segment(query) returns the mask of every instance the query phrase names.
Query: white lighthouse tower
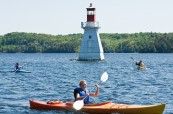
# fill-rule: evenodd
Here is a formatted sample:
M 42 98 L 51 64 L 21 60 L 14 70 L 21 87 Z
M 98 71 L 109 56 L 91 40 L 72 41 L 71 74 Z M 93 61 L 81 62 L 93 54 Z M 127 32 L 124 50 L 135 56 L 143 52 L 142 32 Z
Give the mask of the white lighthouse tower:
M 104 60 L 104 54 L 100 38 L 98 31 L 99 27 L 100 28 L 99 24 L 100 23 L 95 21 L 96 13 L 96 8 L 93 8 L 91 3 L 90 5 L 87 9 L 87 22 L 81 22 L 81 28 L 85 29 L 84 30 L 83 38 L 81 43 L 79 57 L 79 58 L 77 59 L 86 61 L 89 60 Z

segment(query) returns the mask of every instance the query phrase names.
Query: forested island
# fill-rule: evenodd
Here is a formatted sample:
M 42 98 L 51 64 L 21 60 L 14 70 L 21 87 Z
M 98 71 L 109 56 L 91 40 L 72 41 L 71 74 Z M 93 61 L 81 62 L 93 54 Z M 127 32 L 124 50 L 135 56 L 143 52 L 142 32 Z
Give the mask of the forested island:
M 0 52 L 3 53 L 78 53 L 80 49 L 80 45 L 82 40 L 82 35 L 84 34 L 78 33 L 79 34 L 59 35 L 39 34 L 35 33 L 15 32 L 11 32 L 13 33 L 9 33 L 0 36 Z M 144 33 L 140 32 L 141 33 L 132 33 L 130 34 L 126 33 L 122 34 L 116 33 L 100 33 L 100 36 L 103 48 L 105 53 L 173 53 L 173 33 L 160 33 L 148 32 Z

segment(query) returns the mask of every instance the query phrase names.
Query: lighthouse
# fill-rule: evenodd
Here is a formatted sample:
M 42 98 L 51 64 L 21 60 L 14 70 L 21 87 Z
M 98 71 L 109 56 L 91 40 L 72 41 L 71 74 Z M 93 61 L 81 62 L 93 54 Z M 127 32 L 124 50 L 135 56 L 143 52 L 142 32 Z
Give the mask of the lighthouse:
M 81 28 L 85 29 L 84 30 L 83 38 L 81 43 L 79 56 L 78 60 L 86 61 L 89 60 L 104 60 L 104 54 L 103 49 L 100 38 L 98 31 L 100 27 L 99 24 L 99 22 L 96 22 L 96 8 L 92 7 L 92 3 L 89 4 L 91 5 L 87 8 L 87 22 L 81 22 Z

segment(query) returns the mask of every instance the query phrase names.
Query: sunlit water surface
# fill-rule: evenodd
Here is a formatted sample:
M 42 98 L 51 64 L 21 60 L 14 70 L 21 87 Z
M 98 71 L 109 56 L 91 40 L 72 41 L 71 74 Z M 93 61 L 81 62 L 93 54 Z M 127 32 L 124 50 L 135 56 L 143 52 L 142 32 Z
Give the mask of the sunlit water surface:
M 131 53 L 121 54 L 117 53 L 111 54 L 105 54 L 105 61 L 86 62 L 82 61 L 76 61 L 71 59 L 77 59 L 78 54 L 74 53 L 70 54 L 61 53 L 61 54 L 56 53 L 54 54 L 40 54 L 42 53 L 34 54 L 5 54 L 1 53 L 0 58 L 0 113 L 7 114 L 48 114 L 69 113 L 73 112 L 51 111 L 41 111 L 30 109 L 29 103 L 29 99 L 33 99 L 42 101 L 53 100 L 60 100 L 64 102 L 69 101 L 73 101 L 73 92 L 74 88 L 78 87 L 78 83 L 81 79 L 85 79 L 87 81 L 89 90 L 93 88 L 96 82 L 99 80 L 102 73 L 106 71 L 109 75 L 109 79 L 105 83 L 101 83 L 100 88 L 100 93 L 99 97 L 91 98 L 91 102 L 96 102 L 111 101 L 117 103 L 148 105 L 153 104 L 162 103 L 166 103 L 166 107 L 163 114 L 172 114 L 173 112 L 173 54 L 140 54 L 136 53 L 132 54 Z M 132 57 L 137 60 L 142 59 L 146 66 L 151 69 L 140 71 L 136 70 L 135 62 L 130 58 Z M 16 62 L 22 63 L 24 69 L 33 72 L 31 73 L 19 73 L 9 72 L 14 70 L 14 66 Z

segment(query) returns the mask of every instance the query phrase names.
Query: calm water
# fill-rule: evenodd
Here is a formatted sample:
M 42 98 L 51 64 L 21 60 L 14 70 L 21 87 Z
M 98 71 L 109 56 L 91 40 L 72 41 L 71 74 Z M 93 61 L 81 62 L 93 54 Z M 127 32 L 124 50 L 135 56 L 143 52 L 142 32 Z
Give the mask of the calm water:
M 48 114 L 67 113 L 71 112 L 51 111 L 39 111 L 30 109 L 29 104 L 29 99 L 33 99 L 43 101 L 60 99 L 59 100 L 63 101 L 73 101 L 73 89 L 78 86 L 79 80 L 83 79 L 87 80 L 88 84 L 88 89 L 92 89 L 97 81 L 99 80 L 102 73 L 106 71 L 109 75 L 108 81 L 100 85 L 101 88 L 99 97 L 93 98 L 90 100 L 93 102 L 111 101 L 117 103 L 136 104 L 140 104 L 147 105 L 159 103 L 166 103 L 164 114 L 169 114 L 173 113 L 173 58 L 173 54 L 109 54 L 105 54 L 106 61 L 89 62 L 75 61 L 70 61 L 70 59 L 74 59 L 78 57 L 78 54 L 2 54 L 1 52 L 0 57 L 0 113 L 7 114 Z M 134 61 L 129 57 L 133 57 L 137 60 L 142 59 L 147 67 L 152 68 L 150 69 L 141 71 L 137 71 Z M 33 73 L 18 73 L 8 72 L 14 70 L 14 66 L 16 62 L 18 62 L 24 65 L 24 69 L 31 71 Z

